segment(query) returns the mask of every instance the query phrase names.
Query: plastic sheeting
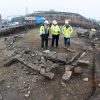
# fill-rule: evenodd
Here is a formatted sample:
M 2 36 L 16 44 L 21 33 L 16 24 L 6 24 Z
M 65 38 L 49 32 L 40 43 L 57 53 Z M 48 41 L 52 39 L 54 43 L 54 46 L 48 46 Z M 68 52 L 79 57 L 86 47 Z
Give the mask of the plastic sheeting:
M 43 24 L 44 22 L 44 18 L 40 16 L 36 16 L 36 24 Z

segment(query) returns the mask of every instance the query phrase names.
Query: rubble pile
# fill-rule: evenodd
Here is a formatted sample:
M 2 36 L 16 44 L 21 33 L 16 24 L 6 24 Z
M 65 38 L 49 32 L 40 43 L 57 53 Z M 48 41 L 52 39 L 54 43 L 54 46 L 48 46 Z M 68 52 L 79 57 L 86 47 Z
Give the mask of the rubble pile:
M 75 67 L 79 64 L 79 60 L 78 60 L 83 54 L 83 52 L 75 53 L 75 54 L 73 53 L 70 55 L 63 53 L 57 53 L 52 51 L 51 53 L 49 50 L 42 51 L 44 52 L 35 51 L 29 48 L 26 48 L 26 49 L 19 53 L 15 53 L 9 57 L 9 59 L 7 58 L 4 60 L 2 64 L 4 65 L 2 66 L 9 66 L 15 63 L 18 63 L 19 62 L 30 69 L 37 71 L 43 76 L 44 76 L 50 79 L 53 79 L 55 75 L 56 74 L 52 72 L 53 69 L 58 68 L 59 68 L 60 64 L 61 64 L 65 67 L 65 71 L 63 76 L 62 77 L 63 80 L 67 80 L 71 77 L 72 73 L 76 73 L 81 74 L 82 72 L 81 73 L 81 68 L 79 68 Z M 80 61 L 80 65 L 81 63 L 83 64 L 87 64 L 87 60 L 86 62 L 84 61 Z M 74 68 L 75 68 L 73 72 L 72 69 Z
M 81 100 L 82 96 L 90 95 L 89 93 L 92 91 L 92 67 L 93 69 L 92 63 L 92 59 L 94 50 L 93 49 L 91 45 L 91 48 L 92 50 L 87 49 L 90 47 L 90 42 L 84 42 L 84 44 L 80 44 L 81 39 L 84 40 L 84 38 L 78 38 L 80 39 L 78 42 L 76 41 L 79 46 L 76 46 L 75 50 L 73 52 L 62 50 L 62 48 L 57 49 L 57 51 L 54 47 L 53 51 L 50 47 L 50 50 L 46 50 L 42 51 L 39 46 L 39 44 L 41 44 L 37 42 L 36 41 L 37 45 L 34 43 L 34 45 L 35 45 L 39 47 L 35 48 L 33 45 L 33 43 L 35 40 L 30 45 L 30 41 L 25 40 L 25 39 L 24 35 L 23 35 L 19 34 L 21 35 L 16 35 L 8 37 L 4 39 L 5 41 L 4 43 L 6 44 L 5 48 L 6 48 L 3 52 L 5 56 L 4 55 L 3 60 L 0 61 L 0 66 L 3 66 L 3 68 L 8 70 L 13 69 L 10 73 L 13 72 L 13 74 L 11 74 L 12 83 L 13 83 L 15 87 L 18 87 L 19 91 L 24 93 L 24 97 L 27 98 L 31 98 L 33 95 L 35 90 L 38 95 L 37 91 L 41 91 L 40 95 L 45 91 L 49 93 L 49 91 L 53 91 L 52 94 L 53 96 L 55 92 L 56 91 L 60 90 L 57 95 L 61 94 L 61 95 L 66 97 L 66 94 L 69 90 L 69 94 L 68 92 L 70 98 L 77 95 L 80 100 Z M 96 75 L 99 79 L 99 64 L 98 66 L 96 65 Z M 8 84 L 7 87 L 10 88 L 11 88 L 12 84 Z M 95 56 L 99 58 L 99 56 L 100 52 Z M 71 50 L 74 48 L 72 44 L 71 49 Z M 48 79 L 52 80 L 53 81 L 48 81 Z M 62 44 L 59 43 L 61 47 Z M 2 97 L 4 95 L 1 95 L 1 99 Z M 95 40 L 97 41 L 96 43 L 100 41 Z M 96 60 L 97 61 L 98 60 L 99 63 L 99 59 Z M 97 47 L 99 48 L 98 44 Z M 74 40 L 73 43 L 75 43 Z M 8 71 L 7 75 L 9 73 Z M 36 81 L 39 80 L 39 82 Z M 64 86 L 64 88 L 61 87 Z M 98 86 L 99 88 L 99 83 Z M 54 88 L 56 89 L 51 89 Z M 88 97 L 83 97 L 86 98 Z M 14 78 L 14 82 L 13 80 Z M 42 79 L 42 83 L 41 81 Z
M 2 64 L 4 66 L 10 66 L 12 64 L 20 62 L 22 64 L 30 69 L 37 71 L 37 72 L 43 76 L 50 78 L 48 79 L 53 79 L 55 75 L 55 74 L 56 73 L 52 72 L 55 68 L 59 68 L 60 64 L 62 64 L 64 66 L 65 70 L 66 71 L 62 73 L 64 73 L 62 77 L 63 80 L 68 80 L 73 75 L 80 75 L 82 74 L 82 70 L 81 66 L 83 65 L 84 67 L 84 65 L 88 66 L 89 65 L 89 61 L 81 60 L 81 59 L 86 53 L 86 51 L 84 55 L 84 51 L 79 52 L 77 53 L 73 52 L 69 54 L 63 53 L 57 53 L 53 51 L 45 50 L 41 52 L 39 51 L 37 51 L 32 48 L 30 48 L 27 46 L 22 45 L 21 43 L 23 39 L 23 35 L 16 35 L 18 36 L 14 36 L 9 38 L 5 38 L 6 45 L 8 50 L 13 50 L 14 52 L 14 54 L 13 54 L 7 58 L 5 59 L 4 60 Z M 20 46 L 19 44 L 20 42 Z
M 7 37 L 4 39 L 6 44 L 6 48 L 9 50 L 12 50 L 16 48 L 19 49 L 17 48 L 21 47 L 21 43 L 23 39 L 24 34 L 20 34 L 22 35 L 16 35 L 11 37 Z

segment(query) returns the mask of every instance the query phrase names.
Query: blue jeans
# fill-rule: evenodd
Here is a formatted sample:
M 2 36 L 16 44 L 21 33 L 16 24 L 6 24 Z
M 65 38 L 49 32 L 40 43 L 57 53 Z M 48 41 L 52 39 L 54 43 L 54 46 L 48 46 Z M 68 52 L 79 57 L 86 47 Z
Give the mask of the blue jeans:
M 56 47 L 58 47 L 59 35 L 52 35 L 52 47 L 54 47 L 54 43 L 56 42 Z
M 65 38 L 64 36 L 64 45 L 66 46 L 70 46 L 70 38 Z
M 42 35 L 41 36 L 41 47 L 44 48 L 44 44 L 47 49 L 48 47 L 48 34 L 44 34 Z

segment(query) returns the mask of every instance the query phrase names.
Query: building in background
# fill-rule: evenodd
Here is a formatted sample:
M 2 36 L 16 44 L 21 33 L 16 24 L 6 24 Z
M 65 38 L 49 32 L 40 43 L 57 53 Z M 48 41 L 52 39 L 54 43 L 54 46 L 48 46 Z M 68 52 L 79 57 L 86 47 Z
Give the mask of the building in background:
M 35 24 L 35 17 L 29 16 L 25 16 L 25 23 L 28 24 Z
M 66 12 L 60 12 L 52 10 L 48 11 L 36 11 L 32 14 L 29 15 L 32 16 L 36 16 L 34 17 L 39 16 L 43 17 L 49 21 L 49 23 L 52 23 L 53 20 L 58 20 L 56 21 L 60 24 L 64 24 L 65 19 L 66 19 L 70 20 L 70 24 L 77 26 L 82 26 L 82 25 L 86 26 L 91 25 L 91 21 L 86 18 L 85 17 L 81 15 L 76 13 Z

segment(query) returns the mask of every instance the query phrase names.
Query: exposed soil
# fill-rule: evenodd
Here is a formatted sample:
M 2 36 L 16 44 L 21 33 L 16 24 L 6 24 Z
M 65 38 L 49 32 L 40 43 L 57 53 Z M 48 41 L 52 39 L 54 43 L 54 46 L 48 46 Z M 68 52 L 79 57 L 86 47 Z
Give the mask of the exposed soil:
M 65 68 L 64 70 L 64 65 L 59 65 L 59 68 L 53 70 L 55 74 L 55 76 L 53 80 L 48 79 L 45 77 L 39 74 L 38 72 L 26 67 L 26 66 L 20 63 L 19 62 L 7 67 L 3 66 L 0 66 L 0 100 L 86 100 L 90 98 L 88 98 L 91 94 L 93 89 L 92 70 L 92 66 L 93 52 L 90 50 L 89 49 L 86 53 L 86 55 L 82 58 L 80 59 L 87 60 L 90 62 L 89 66 L 78 66 L 81 67 L 83 72 L 81 76 L 80 77 L 72 76 L 68 82 L 64 84 L 66 84 L 66 86 L 61 84 L 62 80 L 62 75 L 64 74 Z M 12 55 L 18 53 L 20 53 L 27 48 L 29 48 L 32 50 L 36 50 L 42 52 L 40 45 L 41 39 L 40 41 L 39 31 L 38 29 L 34 29 L 29 31 L 25 34 L 20 34 L 7 37 L 7 41 L 8 40 L 6 43 L 4 36 L 3 38 L 0 38 L 0 60 L 1 64 L 3 60 L 4 59 Z M 49 43 L 49 47 L 50 51 L 52 51 L 69 54 L 70 55 L 89 48 L 90 44 L 89 45 L 88 39 L 80 38 L 77 37 L 75 33 L 72 37 L 72 40 L 70 49 L 72 50 L 71 52 L 64 49 L 63 48 L 63 38 L 62 34 L 60 37 L 59 44 L 59 49 L 53 48 L 52 50 L 51 45 L 51 37 L 50 35 Z M 99 60 L 100 62 L 100 56 L 99 58 L 100 53 L 98 49 L 97 50 L 99 55 L 95 56 L 97 57 L 96 59 L 97 65 L 100 65 Z M 11 43 L 14 36 L 19 36 L 19 38 L 10 45 L 9 44 Z M 83 81 L 84 78 L 88 78 L 89 79 L 87 82 Z M 98 88 L 98 92 L 99 90 L 100 88 Z

